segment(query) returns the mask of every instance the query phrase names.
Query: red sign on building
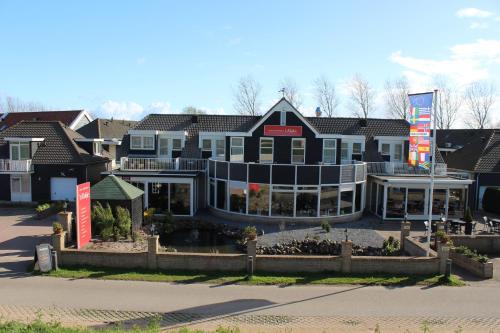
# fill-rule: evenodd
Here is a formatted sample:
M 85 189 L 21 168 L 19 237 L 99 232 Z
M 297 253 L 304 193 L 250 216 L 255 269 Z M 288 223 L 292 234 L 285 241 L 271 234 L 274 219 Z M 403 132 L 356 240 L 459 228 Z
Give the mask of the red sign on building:
M 264 128 L 264 135 L 267 136 L 302 136 L 302 126 L 292 126 L 270 125 L 265 125 Z
M 76 214 L 77 248 L 79 249 L 86 245 L 90 241 L 91 237 L 91 210 L 90 206 L 91 202 L 90 197 L 90 184 L 91 183 L 87 182 L 82 184 L 77 185 L 76 190 L 77 194 L 76 203 Z

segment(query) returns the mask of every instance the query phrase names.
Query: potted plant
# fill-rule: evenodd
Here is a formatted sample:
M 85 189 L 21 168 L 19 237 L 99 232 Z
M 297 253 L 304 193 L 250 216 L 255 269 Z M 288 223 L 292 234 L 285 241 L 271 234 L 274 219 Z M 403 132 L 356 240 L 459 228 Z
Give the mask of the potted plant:
M 61 234 L 63 231 L 63 225 L 62 227 L 61 223 L 55 222 L 53 224 L 53 230 L 54 234 Z
M 472 233 L 473 223 L 472 225 L 473 220 L 470 208 L 467 208 L 465 212 L 463 220 L 466 222 L 465 227 L 465 234 L 467 235 L 471 235 Z
M 255 240 L 257 237 L 257 230 L 255 226 L 246 226 L 244 230 L 244 235 L 247 240 Z

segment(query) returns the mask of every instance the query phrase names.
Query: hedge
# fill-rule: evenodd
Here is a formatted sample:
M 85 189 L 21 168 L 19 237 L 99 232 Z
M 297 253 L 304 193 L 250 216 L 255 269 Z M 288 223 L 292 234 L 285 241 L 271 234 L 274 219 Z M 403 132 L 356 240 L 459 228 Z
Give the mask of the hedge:
M 500 214 L 500 189 L 496 188 L 488 187 L 484 193 L 482 201 L 482 206 L 485 211 L 493 213 Z

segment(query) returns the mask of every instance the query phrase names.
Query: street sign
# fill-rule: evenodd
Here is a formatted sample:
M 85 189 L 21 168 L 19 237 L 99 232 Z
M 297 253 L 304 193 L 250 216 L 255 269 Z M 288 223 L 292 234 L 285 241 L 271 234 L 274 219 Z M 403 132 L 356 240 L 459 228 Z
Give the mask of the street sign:
M 53 266 L 52 263 L 51 246 L 48 244 L 41 244 L 36 246 L 36 251 L 38 264 L 41 272 L 47 272 L 51 271 Z
M 76 204 L 76 212 L 77 244 L 77 248 L 79 249 L 86 245 L 90 241 L 91 237 L 91 227 L 90 188 L 90 184 L 91 183 L 87 182 L 82 184 L 77 185 L 76 189 L 77 193 Z

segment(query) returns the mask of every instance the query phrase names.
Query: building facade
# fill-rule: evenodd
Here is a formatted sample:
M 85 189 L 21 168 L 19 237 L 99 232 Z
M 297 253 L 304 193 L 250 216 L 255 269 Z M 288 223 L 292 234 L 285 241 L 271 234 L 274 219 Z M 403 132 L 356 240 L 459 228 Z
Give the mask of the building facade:
M 207 207 L 214 213 L 236 219 L 256 221 L 277 221 L 290 219 L 308 221 L 328 220 L 339 221 L 356 219 L 368 208 L 383 219 L 398 218 L 407 213 L 418 219 L 427 219 L 428 208 L 425 200 L 428 195 L 428 175 L 407 165 L 409 125 L 405 120 L 379 119 L 305 117 L 283 98 L 262 116 L 216 115 L 168 115 L 150 114 L 124 135 L 122 148 L 127 155 L 121 159 L 119 170 L 112 172 L 145 191 L 144 206 L 163 211 L 171 211 L 174 215 L 193 216 L 199 209 Z M 435 155 L 439 166 L 440 188 L 446 190 L 444 202 L 450 202 L 451 189 L 459 188 L 465 191 L 470 181 L 449 176 L 440 156 Z M 396 186 L 404 189 L 404 196 L 398 198 L 393 193 Z M 464 196 L 460 202 L 461 208 L 467 204 Z M 414 201 L 419 201 L 420 208 L 416 210 Z

